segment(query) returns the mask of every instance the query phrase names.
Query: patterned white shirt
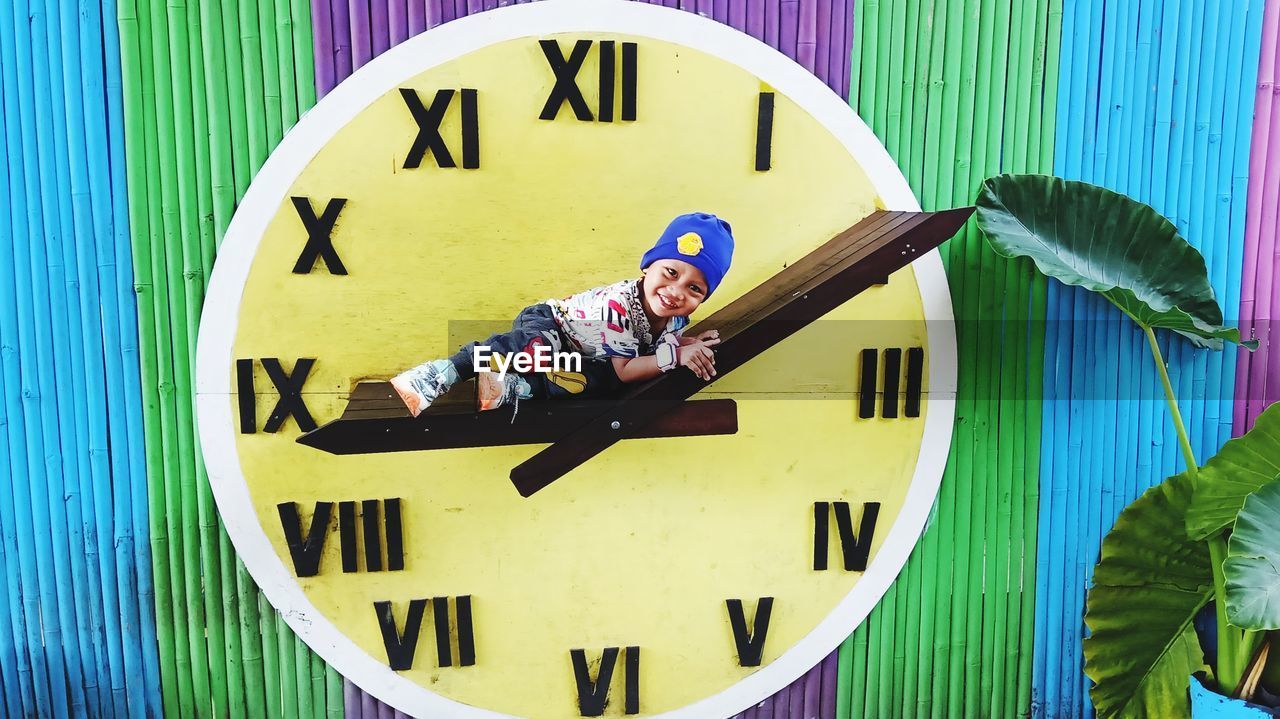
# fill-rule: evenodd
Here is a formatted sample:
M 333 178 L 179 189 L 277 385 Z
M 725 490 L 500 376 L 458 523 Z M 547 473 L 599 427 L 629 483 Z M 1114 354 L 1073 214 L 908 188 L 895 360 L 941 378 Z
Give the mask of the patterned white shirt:
M 668 335 L 677 338 L 689 322 L 687 317 L 677 316 L 669 318 L 666 327 L 658 337 L 653 337 L 648 318 L 640 296 L 640 279 L 628 279 L 610 285 L 594 288 L 563 299 L 554 299 L 544 302 L 551 307 L 560 328 L 582 354 L 594 358 L 610 357 L 633 358 L 654 353 L 656 345 L 668 341 Z

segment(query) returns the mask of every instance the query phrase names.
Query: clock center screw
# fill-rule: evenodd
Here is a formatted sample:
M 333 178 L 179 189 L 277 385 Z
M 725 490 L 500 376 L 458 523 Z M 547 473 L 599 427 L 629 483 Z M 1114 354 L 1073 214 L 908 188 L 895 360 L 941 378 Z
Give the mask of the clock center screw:
M 621 425 L 619 421 L 615 420 L 611 422 L 611 429 L 616 430 L 620 429 Z

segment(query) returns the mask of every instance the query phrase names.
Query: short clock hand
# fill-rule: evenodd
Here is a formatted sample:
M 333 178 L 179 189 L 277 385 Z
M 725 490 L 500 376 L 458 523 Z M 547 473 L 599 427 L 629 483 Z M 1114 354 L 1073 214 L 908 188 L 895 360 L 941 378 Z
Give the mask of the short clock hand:
M 698 324 L 719 329 L 722 342 L 716 349 L 717 378 L 722 377 L 911 262 L 953 236 L 973 213 L 972 206 L 933 213 L 877 211 Z M 625 437 L 679 407 L 707 384 L 691 373 L 677 370 L 645 383 L 615 401 L 601 404 L 602 412 L 513 469 L 510 476 L 520 494 L 528 497 Z

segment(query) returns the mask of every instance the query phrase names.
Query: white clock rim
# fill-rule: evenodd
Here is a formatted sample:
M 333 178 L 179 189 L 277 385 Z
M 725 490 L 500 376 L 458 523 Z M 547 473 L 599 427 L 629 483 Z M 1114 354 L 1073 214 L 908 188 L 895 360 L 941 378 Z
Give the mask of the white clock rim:
M 198 428 L 209 479 L 220 513 L 237 553 L 272 604 L 290 626 L 316 652 L 360 688 L 403 712 L 462 719 L 512 719 L 509 715 L 471 706 L 432 692 L 397 673 L 356 645 L 312 605 L 260 526 L 239 464 L 230 398 L 232 352 L 242 292 L 261 237 L 295 179 L 329 139 L 372 102 L 407 79 L 444 62 L 503 41 L 568 32 L 601 32 L 646 37 L 691 47 L 744 68 L 784 94 L 827 128 L 862 166 L 888 209 L 918 212 L 920 208 L 899 168 L 873 133 L 843 100 L 803 67 L 761 41 L 717 22 L 685 11 L 624 0 L 547 0 L 499 8 L 449 22 L 396 46 L 364 66 L 317 103 L 282 140 L 255 177 L 229 227 L 211 276 L 198 336 L 196 378 Z M 686 719 L 734 715 L 782 689 L 821 662 L 864 620 L 905 564 L 922 531 L 939 487 L 950 445 L 955 410 L 956 352 L 953 316 L 946 276 L 938 253 L 934 250 L 913 263 L 924 307 L 930 348 L 929 403 L 918 461 L 903 506 L 881 548 L 853 590 L 813 630 L 771 663 L 716 694 L 654 718 Z

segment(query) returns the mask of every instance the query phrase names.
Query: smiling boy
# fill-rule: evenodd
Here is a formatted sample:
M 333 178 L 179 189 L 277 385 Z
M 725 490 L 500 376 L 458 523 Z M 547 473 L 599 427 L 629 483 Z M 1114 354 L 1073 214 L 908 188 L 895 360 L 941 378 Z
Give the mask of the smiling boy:
M 705 381 L 715 376 L 713 347 L 720 342 L 717 330 L 709 330 L 691 338 L 681 335 L 691 314 L 716 290 L 731 264 L 734 242 L 729 224 L 709 213 L 691 213 L 675 218 L 641 260 L 642 276 L 526 307 L 515 319 L 512 330 L 463 347 L 456 355 L 422 364 L 393 378 L 390 382 L 415 417 L 456 383 L 477 376 L 481 410 L 493 409 L 520 399 L 599 396 L 616 393 L 623 383 L 642 382 L 684 365 Z M 565 351 L 581 355 L 581 372 L 556 371 L 527 373 L 493 372 L 488 366 L 476 367 L 476 355 L 502 356 L 507 367 L 512 363 L 504 356 L 515 354 L 535 355 L 539 346 L 549 346 L 553 354 Z M 487 348 L 487 352 L 475 353 L 477 347 Z

